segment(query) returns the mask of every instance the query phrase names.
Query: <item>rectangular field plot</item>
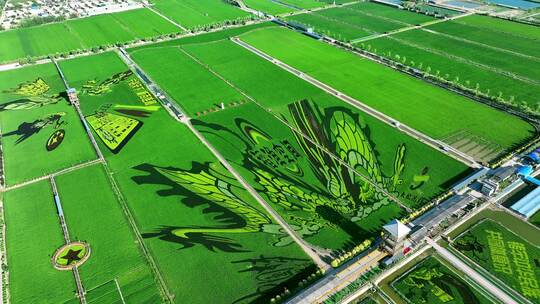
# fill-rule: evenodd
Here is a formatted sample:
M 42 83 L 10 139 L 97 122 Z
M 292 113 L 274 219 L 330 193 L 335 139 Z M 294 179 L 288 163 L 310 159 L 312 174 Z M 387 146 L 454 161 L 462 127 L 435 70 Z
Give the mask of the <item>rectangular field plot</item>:
M 128 117 L 143 123 L 116 152 L 109 151 L 102 139 L 98 139 L 145 243 L 176 303 L 233 303 L 266 302 L 286 285 L 291 289 L 298 284 L 298 279 L 314 271 L 313 263 L 263 209 L 215 158 L 186 126 L 177 122 L 159 105 L 142 105 L 133 90 L 140 90 L 131 77 L 112 76 L 125 72 L 127 68 L 113 52 L 62 62 L 62 69 L 74 86 L 83 92 L 83 85 L 87 91 L 79 95 L 83 112 L 88 116 L 98 114 L 102 117 L 113 115 L 123 116 L 123 120 L 113 120 L 123 124 Z M 132 303 L 137 297 L 136 293 L 126 299 L 126 303 Z M 106 88 L 101 84 L 112 84 Z
M 76 288 L 75 282 L 71 271 L 61 271 L 54 268 L 51 259 L 56 249 L 64 245 L 64 241 L 53 198 L 52 188 L 48 181 L 42 181 L 25 187 L 9 191 L 4 194 L 4 201 L 6 228 L 7 263 L 9 268 L 9 280 L 10 302 L 14 304 L 20 304 L 35 303 L 39 304 L 58 303 L 63 303 L 75 298 Z
M 489 95 L 501 98 L 509 103 L 524 108 L 536 109 L 536 103 L 537 97 L 540 93 L 540 46 L 540 30 L 533 26 L 520 24 L 515 28 L 513 24 L 517 23 L 489 17 L 469 16 L 462 18 L 429 26 L 424 30 L 415 30 L 364 42 L 357 46 L 377 50 L 378 54 L 396 59 L 432 74 L 460 84 L 470 89 L 478 90 Z
M 317 11 L 309 13 L 287 17 L 286 19 L 295 23 L 299 23 L 312 28 L 317 32 L 340 40 L 348 41 L 363 37 L 369 36 L 374 34 L 387 32 L 425 22 L 434 20 L 434 18 L 424 15 L 389 7 L 381 4 L 377 4 L 366 2 L 362 2 L 357 4 Z
M 111 14 L 106 14 L 33 27 L 16 29 L 0 32 L 0 62 L 14 61 L 21 58 L 45 56 L 58 53 L 62 53 L 80 49 L 86 49 L 102 45 L 111 45 L 118 42 L 122 43 L 136 39 L 152 37 L 181 31 L 179 28 L 148 9 L 135 10 Z
M 320 1 L 314 0 L 280 0 L 276 1 L 278 2 L 297 9 L 311 9 L 323 6 L 325 3 Z
M 247 136 L 235 122 L 244 121 L 253 128 L 272 137 L 272 142 L 286 141 L 298 154 L 299 171 L 312 181 L 306 184 L 298 182 L 298 177 L 285 170 L 275 177 L 292 180 L 297 188 L 307 193 L 324 190 L 323 197 L 351 196 L 348 207 L 337 208 L 343 217 L 344 223 L 356 216 L 350 227 L 358 226 L 355 233 L 348 235 L 353 229 L 346 231 L 324 229 L 320 236 L 311 237 L 307 235 L 309 241 L 325 247 L 338 248 L 351 237 L 353 241 L 377 234 L 381 225 L 388 219 L 399 214 L 399 206 L 394 206 L 383 212 L 374 212 L 369 201 L 379 194 L 357 175 L 360 174 L 384 187 L 405 204 L 414 209 L 423 205 L 432 197 L 444 189 L 449 180 L 465 171 L 465 166 L 373 119 L 302 80 L 278 68 L 230 41 L 218 37 L 216 41 L 190 44 L 190 39 L 180 39 L 175 46 L 136 49 L 131 52 L 133 57 L 154 80 L 161 79 L 159 85 L 183 106 L 196 106 L 208 96 L 217 99 L 222 96 L 240 96 L 239 101 L 226 103 L 224 110 L 217 106 L 210 111 L 198 111 L 195 116 L 202 122 L 196 126 L 232 163 L 241 164 L 238 168 L 267 201 L 275 203 L 274 207 L 295 226 L 301 224 L 299 217 L 317 216 L 317 212 L 311 207 L 320 203 L 320 210 L 329 207 L 307 195 L 302 203 L 308 212 L 286 207 L 286 198 L 266 197 L 268 185 L 257 180 L 252 171 L 256 168 L 277 174 L 265 166 L 264 162 L 250 163 L 249 151 L 267 150 L 262 143 L 243 147 L 249 140 L 231 145 L 234 141 Z M 360 173 L 354 175 L 357 180 L 340 194 L 333 192 L 332 185 L 345 184 L 352 178 L 340 174 L 335 175 L 335 184 L 332 176 L 313 168 L 331 168 L 335 172 L 341 172 L 345 163 Z M 342 134 L 337 130 L 330 127 L 331 121 L 338 122 L 341 118 L 346 120 L 344 132 L 352 130 L 363 131 L 360 136 Z M 369 160 L 362 164 L 344 155 L 346 149 L 358 151 L 358 158 Z M 191 76 L 179 86 L 177 79 L 184 79 L 180 77 L 169 77 L 164 75 L 180 75 L 187 70 Z M 354 197 L 355 190 L 350 190 L 363 184 L 365 198 Z M 330 144 L 342 135 L 349 141 L 342 146 Z M 404 167 L 396 173 L 396 161 L 405 163 Z M 293 132 L 285 123 L 277 120 L 276 115 L 285 121 L 298 132 Z M 391 183 L 392 178 L 402 180 L 399 185 Z M 396 159 L 400 153 L 406 150 L 404 159 Z M 318 150 L 311 142 L 323 147 L 326 151 Z M 249 99 L 254 98 L 262 107 L 253 104 Z M 317 184 L 318 190 L 314 190 L 309 184 Z M 160 58 L 158 62 L 152 62 L 151 58 Z M 423 155 L 421 160 L 412 155 Z M 186 69 L 189 59 L 191 68 Z M 212 90 L 206 89 L 211 84 Z M 377 204 L 376 209 L 383 208 Z
M 292 12 L 296 11 L 296 9 L 281 3 L 275 1 L 269 0 L 244 0 L 245 5 L 253 9 L 273 15 L 278 15 Z
M 523 142 L 535 134 L 533 126 L 511 115 L 498 111 L 422 81 L 402 74 L 383 66 L 355 55 L 285 29 L 273 27 L 247 33 L 240 36 L 241 40 L 319 80 L 413 128 L 436 139 L 442 140 L 460 132 L 468 137 L 477 141 L 475 149 L 490 149 L 494 147 L 501 147 L 494 153 L 490 153 L 488 159 L 476 158 L 485 161 L 491 159 L 505 150 Z M 510 124 L 514 128 L 507 128 Z
M 72 241 L 83 241 L 91 247 L 91 254 L 89 258 L 79 269 L 82 282 L 86 290 L 92 290 L 99 286 L 113 282 L 115 290 L 111 293 L 104 293 L 102 289 L 97 290 L 92 294 L 96 297 L 101 294 L 99 303 L 103 303 L 109 298 L 120 300 L 114 279 L 117 279 L 124 297 L 129 298 L 136 295 L 130 303 L 157 303 L 161 300 L 150 269 L 140 250 L 136 245 L 134 236 L 124 215 L 103 167 L 100 164 L 55 177 L 56 183 L 68 227 Z
M 0 116 L 1 142 L 3 150 L 5 180 L 8 186 L 58 171 L 65 168 L 97 158 L 76 112 L 72 106 L 68 104 L 64 86 L 53 64 L 42 64 L 8 71 L 0 72 Z
M 132 57 L 153 80 L 160 84 L 161 88 L 168 92 L 173 99 L 177 101 L 182 108 L 190 115 L 199 115 L 204 112 L 213 111 L 217 108 L 220 108 L 222 103 L 226 104 L 237 103 L 241 102 L 244 98 L 241 94 L 230 88 L 227 84 L 217 77 L 209 75 L 208 71 L 184 53 L 180 47 L 176 46 L 169 47 L 146 48 L 130 52 Z
M 455 238 L 451 245 L 470 259 L 482 267 L 494 276 L 499 279 L 534 303 L 540 303 L 540 290 L 538 281 L 540 277 L 539 262 L 540 264 L 540 248 L 536 245 L 530 243 L 511 230 L 500 224 L 490 219 L 486 219 L 481 221 Z M 538 233 L 535 229 L 531 229 L 531 233 Z
M 414 304 L 422 303 L 437 304 L 449 303 L 454 304 L 488 304 L 493 302 L 485 297 L 483 293 L 472 287 L 463 279 L 463 275 L 459 274 L 445 265 L 436 257 L 430 256 L 416 264 L 404 274 L 391 283 L 392 288 L 403 298 L 402 302 Z
M 237 7 L 220 0 L 152 0 L 153 7 L 161 13 L 174 21 L 184 27 L 190 29 L 202 26 L 229 21 L 246 18 L 250 16 L 250 14 L 241 10 Z

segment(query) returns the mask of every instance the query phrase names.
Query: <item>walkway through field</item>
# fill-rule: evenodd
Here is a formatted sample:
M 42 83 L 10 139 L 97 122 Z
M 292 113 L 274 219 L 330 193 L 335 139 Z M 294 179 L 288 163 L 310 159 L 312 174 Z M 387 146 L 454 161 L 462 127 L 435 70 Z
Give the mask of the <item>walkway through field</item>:
M 64 217 L 63 210 L 61 203 L 55 180 L 54 179 L 54 175 L 50 175 L 50 185 L 51 185 L 54 198 L 54 201 L 56 205 L 58 215 L 65 241 L 66 245 L 70 244 L 71 240 L 69 235 L 69 231 Z M 74 277 L 76 282 L 78 297 L 81 303 L 82 304 L 86 304 L 85 290 L 81 280 L 77 265 L 75 265 L 72 269 Z

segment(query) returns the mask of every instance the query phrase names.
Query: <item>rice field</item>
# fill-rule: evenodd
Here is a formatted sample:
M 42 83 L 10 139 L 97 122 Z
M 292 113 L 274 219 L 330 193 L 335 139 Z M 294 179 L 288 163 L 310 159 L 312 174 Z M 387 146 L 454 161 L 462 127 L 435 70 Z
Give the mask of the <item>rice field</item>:
M 180 304 L 281 303 L 312 284 L 330 269 L 364 263 L 346 260 L 357 254 L 361 244 L 370 243 L 368 273 L 380 273 L 388 253 L 379 246 L 384 225 L 395 219 L 408 221 L 451 194 L 449 189 L 474 171 L 443 144 L 447 144 L 485 164 L 537 137 L 536 127 L 522 119 L 384 65 L 310 33 L 298 33 L 310 29 L 452 81 L 519 103 L 522 110 L 540 106 L 540 43 L 540 31 L 530 26 L 479 15 L 437 20 L 433 13 L 452 13 L 422 5 L 429 15 L 371 2 L 340 0 L 176 0 L 151 0 L 144 8 L 0 32 L 0 63 L 12 62 L 0 67 L 0 216 L 6 235 L 0 230 L 0 243 L 7 252 L 1 280 L 8 279 L 9 303 L 114 304 L 176 303 Z M 521 296 L 540 304 L 537 278 L 540 259 L 537 213 L 527 222 L 507 212 L 486 208 L 453 230 L 439 243 L 512 297 Z M 415 256 L 391 271 L 371 290 L 355 299 L 359 303 L 424 303 L 485 304 L 499 301 L 469 275 L 456 269 L 447 256 L 425 247 L 416 255 L 415 237 L 405 240 L 403 254 Z M 46 60 L 25 67 L 13 64 L 62 53 L 55 64 Z M 340 284 L 323 294 L 345 294 L 355 288 L 338 278 Z M 243 5 L 285 19 L 296 30 L 251 11 Z M 428 146 L 423 136 L 411 137 L 407 126 L 434 139 Z M 147 41 L 132 48 L 112 47 L 141 39 Z M 342 95 L 347 95 L 380 112 L 376 114 Z M 336 298 L 322 296 L 315 301 L 333 303 Z M 167 34 L 172 39 L 153 39 Z M 69 51 L 80 55 L 65 58 Z
M 436 257 L 428 257 L 417 264 L 402 276 L 391 283 L 392 287 L 401 297 L 404 302 L 409 303 L 445 303 L 468 304 L 483 304 L 494 303 L 480 292 L 466 282 L 461 275 L 448 267 Z
M 356 4 L 339 7 L 286 17 L 287 21 L 307 27 L 312 28 L 315 32 L 344 41 L 353 41 L 360 38 L 387 32 L 414 25 L 434 20 L 434 18 L 421 14 L 389 7 L 381 4 L 377 4 L 369 2 L 362 2 Z
M 124 124 L 127 118 L 141 122 L 140 127 L 133 130 L 119 149 L 113 151 L 105 139 L 94 133 L 136 222 L 145 244 L 154 260 L 175 303 L 218 303 L 266 301 L 285 286 L 291 289 L 296 286 L 298 278 L 304 278 L 316 270 L 311 261 L 294 242 L 279 242 L 286 236 L 263 209 L 185 126 L 178 123 L 153 99 L 140 99 L 136 93 L 145 89 L 133 74 L 127 77 L 113 76 L 126 71 L 126 67 L 114 52 L 97 56 L 85 57 L 61 62 L 61 67 L 73 86 L 79 90 L 82 108 L 91 126 L 94 118 L 121 116 L 125 120 L 115 120 Z M 280 276 L 268 276 L 269 269 L 264 265 L 273 265 L 272 269 L 280 271 Z M 215 293 L 207 293 L 208 285 L 214 286 Z M 216 276 L 216 272 L 229 274 L 226 280 L 221 276 Z M 186 294 L 186 280 L 190 282 L 190 292 Z M 114 83 L 105 88 L 102 83 Z M 106 79 L 123 79 L 111 82 Z
M 269 14 L 274 15 L 279 15 L 289 13 L 296 11 L 296 9 L 281 3 L 268 0 L 244 0 L 244 2 L 249 8 Z
M 9 186 L 53 173 L 71 166 L 93 160 L 97 158 L 75 110 L 69 103 L 65 95 L 65 87 L 52 63 L 0 72 L 0 120 L 1 140 L 3 151 L 5 184 Z
M 523 106 L 536 110 L 538 106 L 538 101 L 537 97 L 540 92 L 540 64 L 538 36 L 540 32 L 536 27 L 488 17 L 476 16 L 469 16 L 455 20 L 428 26 L 425 30 L 415 30 L 363 42 L 361 46 L 374 50 L 379 54 L 402 62 L 460 84 L 471 89 L 477 89 L 489 95 L 496 96 L 516 105 Z
M 485 161 L 526 140 L 535 133 L 531 125 L 515 117 L 481 104 L 473 102 L 465 98 L 419 80 L 402 74 L 350 53 L 319 42 L 294 32 L 275 27 L 246 33 L 240 36 L 241 40 L 354 98 L 436 139 L 444 140 L 461 134 L 463 140 L 467 142 L 466 151 L 481 151 L 477 157 Z M 508 124 L 515 127 L 507 128 Z
M 40 57 L 101 46 L 127 42 L 138 39 L 149 38 L 160 35 L 181 32 L 182 30 L 148 9 L 139 9 L 111 14 L 99 15 L 85 18 L 69 20 L 58 23 L 47 24 L 33 27 L 16 29 L 0 32 L 0 62 L 9 62 L 28 57 Z
M 540 303 L 540 298 L 538 295 L 538 285 L 537 279 L 539 276 L 536 264 L 539 258 L 540 250 L 538 243 L 530 243 L 502 224 L 490 219 L 480 221 L 466 231 L 456 237 L 451 244 L 453 247 L 497 278 L 515 290 L 534 303 Z M 537 233 L 532 228 L 531 233 Z
M 51 184 L 46 180 L 21 188 L 4 193 L 4 210 L 6 227 L 6 245 L 9 249 L 7 260 L 9 267 L 10 302 L 15 304 L 38 303 L 62 303 L 75 298 L 76 288 L 72 273 L 68 271 L 59 271 L 52 267 L 51 258 L 55 250 L 65 244 L 54 204 Z
M 131 55 L 168 94 L 197 119 L 196 126 L 231 163 L 238 164 L 237 169 L 272 205 L 293 226 L 302 226 L 299 220 L 317 216 L 312 204 L 325 204 L 311 201 L 307 194 L 315 191 L 312 184 L 323 190 L 327 184 L 320 179 L 323 174 L 312 168 L 331 166 L 313 163 L 316 158 L 310 149 L 311 143 L 301 140 L 301 134 L 322 145 L 329 140 L 322 138 L 333 131 L 328 130 L 316 136 L 304 123 L 298 112 L 301 107 L 308 115 L 321 115 L 320 128 L 336 113 L 342 113 L 358 124 L 350 127 L 357 130 L 361 128 L 370 134 L 365 143 L 376 148 L 371 152 L 377 159 L 378 173 L 370 173 L 360 166 L 353 165 L 358 171 L 369 179 L 392 178 L 392 165 L 400 148 L 406 147 L 407 155 L 422 154 L 422 160 L 413 157 L 405 159 L 406 169 L 400 174 L 403 181 L 399 187 L 388 185 L 391 192 L 410 208 L 418 208 L 444 189 L 451 176 L 457 176 L 467 171 L 465 166 L 375 120 L 307 83 L 278 68 L 230 41 L 218 36 L 214 42 L 202 38 L 203 43 L 195 43 L 189 38 L 179 40 L 176 45 L 131 49 Z M 270 170 L 262 163 L 249 161 L 244 155 L 264 148 L 246 144 L 250 141 L 232 143 L 246 135 L 237 130 L 239 120 L 243 121 L 262 134 L 266 134 L 276 145 L 285 141 L 298 154 L 297 159 L 298 170 L 310 183 L 300 182 L 295 174 L 286 170 L 271 173 L 278 177 L 293 181 L 298 190 L 306 192 L 306 198 L 299 210 L 287 208 L 288 203 L 272 194 L 258 175 L 253 173 L 259 170 Z M 391 217 L 401 215 L 400 207 L 391 202 L 386 207 L 376 203 L 373 207 L 356 209 L 352 200 L 350 207 L 339 209 L 345 223 L 351 222 L 341 229 L 321 227 L 316 234 L 305 236 L 308 241 L 326 248 L 337 249 L 378 233 L 381 226 Z M 337 147 L 327 146 L 332 155 L 322 153 L 328 157 L 341 158 L 341 162 L 348 163 Z M 414 186 L 418 174 L 428 175 L 429 182 Z M 335 172 L 341 172 L 343 164 L 335 163 Z M 336 194 L 328 188 L 324 197 L 331 197 Z M 360 176 L 356 175 L 358 185 L 363 183 Z M 258 113 L 256 118 L 252 118 L 250 113 Z M 180 78 L 184 85 L 178 86 Z M 286 124 L 276 118 L 285 119 Z M 368 160 L 374 156 L 365 155 Z M 351 178 L 341 177 L 344 181 Z M 358 231 L 351 235 L 350 231 Z
M 225 1 L 217 0 L 152 0 L 153 8 L 182 26 L 183 28 L 192 29 L 200 26 L 204 26 L 222 22 L 248 18 L 249 14 L 230 4 Z

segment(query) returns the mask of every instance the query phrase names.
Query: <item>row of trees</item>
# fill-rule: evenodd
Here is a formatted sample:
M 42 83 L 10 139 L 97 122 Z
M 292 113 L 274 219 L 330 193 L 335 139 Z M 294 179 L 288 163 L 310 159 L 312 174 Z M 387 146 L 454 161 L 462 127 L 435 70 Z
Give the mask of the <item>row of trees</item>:
M 408 223 L 417 218 L 429 210 L 434 206 L 440 203 L 450 197 L 453 193 L 452 191 L 448 191 L 439 195 L 433 199 L 429 203 L 414 211 L 404 216 L 400 221 L 404 224 Z
M 324 271 L 321 269 L 319 269 L 315 272 L 310 274 L 310 275 L 303 279 L 299 282 L 297 287 L 293 289 L 292 293 L 287 287 L 284 287 L 283 291 L 279 294 L 275 296 L 270 299 L 270 303 L 274 304 L 275 303 L 281 303 L 288 299 L 295 293 L 324 275 Z
M 357 255 L 370 247 L 372 243 L 372 239 L 366 239 L 361 243 L 350 250 L 345 252 L 341 254 L 331 262 L 331 266 L 335 268 L 339 267 L 341 265 L 347 261 L 351 259 Z
M 228 26 L 240 25 L 244 25 L 249 21 L 257 20 L 257 16 L 251 15 L 246 17 L 229 20 L 203 25 L 196 26 L 192 28 L 189 29 L 191 33 L 204 32 L 202 31 L 207 32 L 216 29 Z
M 22 28 L 36 26 L 50 23 L 59 22 L 66 20 L 66 16 L 48 16 L 44 17 L 34 17 L 21 20 L 18 26 Z
M 488 88 L 482 91 L 480 83 L 473 83 L 469 80 L 464 81 L 457 75 L 453 77 L 447 73 L 442 74 L 440 70 L 433 70 L 430 66 L 426 66 L 421 62 L 418 63 L 413 60 L 398 54 L 394 54 L 390 51 L 380 53 L 369 44 L 360 43 L 360 49 L 375 55 L 383 57 L 391 61 L 394 67 L 405 69 L 410 69 L 422 72 L 424 77 L 429 78 L 441 83 L 445 84 L 474 95 L 497 103 L 511 109 L 527 114 L 535 116 L 540 115 L 540 100 L 534 103 L 530 103 L 524 100 L 517 100 L 514 95 L 504 96 L 503 91 L 493 92 Z

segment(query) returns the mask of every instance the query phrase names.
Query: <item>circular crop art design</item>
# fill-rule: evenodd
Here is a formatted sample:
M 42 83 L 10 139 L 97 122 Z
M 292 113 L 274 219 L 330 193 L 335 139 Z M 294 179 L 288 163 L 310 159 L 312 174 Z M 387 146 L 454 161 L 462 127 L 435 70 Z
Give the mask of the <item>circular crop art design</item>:
M 53 265 L 56 269 L 63 270 L 71 270 L 74 266 L 79 266 L 85 262 L 89 257 L 90 253 L 90 249 L 89 245 L 83 242 L 72 242 L 61 247 L 57 249 L 55 253 L 52 258 Z

